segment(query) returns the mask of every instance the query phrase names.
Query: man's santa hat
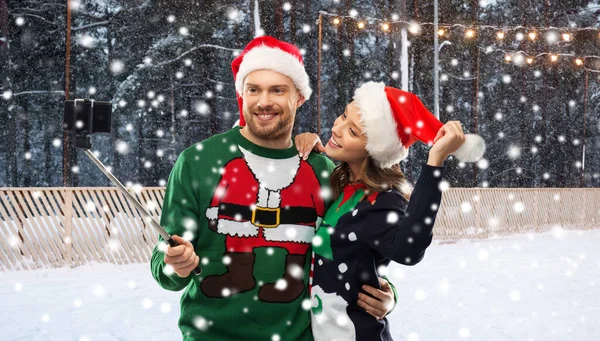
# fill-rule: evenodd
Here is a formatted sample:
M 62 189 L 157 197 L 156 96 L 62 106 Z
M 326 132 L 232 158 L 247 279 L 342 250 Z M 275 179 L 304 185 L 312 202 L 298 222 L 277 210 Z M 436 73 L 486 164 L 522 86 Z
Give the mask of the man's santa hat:
M 359 108 L 367 137 L 367 143 L 366 148 L 371 156 L 381 168 L 388 168 L 407 157 L 409 147 L 418 140 L 431 146 L 438 132 L 443 125 L 432 113 L 428 111 L 416 95 L 391 87 L 386 87 L 384 83 L 368 82 L 359 87 L 355 92 L 354 99 Z M 485 149 L 485 141 L 477 134 L 465 134 L 466 140 L 453 154 L 458 160 L 465 162 L 475 162 L 483 156 Z
M 299 50 L 295 45 L 281 41 L 269 36 L 263 36 L 253 39 L 238 57 L 236 57 L 232 63 L 232 69 L 234 77 L 240 114 L 240 120 L 239 125 L 244 127 L 245 123 L 243 116 L 243 101 L 242 97 L 244 80 L 251 72 L 264 69 L 275 71 L 289 77 L 306 100 L 310 98 L 312 91 L 309 84 L 309 77 L 304 67 L 303 59 Z

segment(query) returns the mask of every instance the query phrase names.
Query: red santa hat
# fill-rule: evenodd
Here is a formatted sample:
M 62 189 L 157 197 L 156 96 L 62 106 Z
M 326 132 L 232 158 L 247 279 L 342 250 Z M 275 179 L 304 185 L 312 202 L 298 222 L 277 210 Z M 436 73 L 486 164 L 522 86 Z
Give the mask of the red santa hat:
M 236 57 L 232 63 L 232 69 L 234 77 L 240 114 L 240 120 L 239 125 L 244 126 L 245 122 L 243 116 L 243 101 L 242 97 L 244 80 L 251 72 L 263 69 L 275 71 L 291 78 L 297 88 L 306 100 L 310 98 L 312 91 L 309 84 L 309 77 L 304 67 L 303 59 L 299 50 L 295 45 L 281 41 L 269 36 L 262 36 L 252 40 L 238 57 Z
M 381 168 L 388 168 L 407 157 L 409 147 L 418 140 L 431 146 L 439 130 L 443 125 L 432 113 L 428 111 L 416 95 L 391 87 L 386 87 L 384 83 L 368 82 L 359 87 L 355 92 L 354 99 L 359 108 L 367 137 L 367 143 L 366 148 L 371 156 Z M 458 160 L 465 162 L 475 162 L 483 156 L 485 149 L 485 141 L 477 134 L 465 134 L 466 140 L 453 154 Z

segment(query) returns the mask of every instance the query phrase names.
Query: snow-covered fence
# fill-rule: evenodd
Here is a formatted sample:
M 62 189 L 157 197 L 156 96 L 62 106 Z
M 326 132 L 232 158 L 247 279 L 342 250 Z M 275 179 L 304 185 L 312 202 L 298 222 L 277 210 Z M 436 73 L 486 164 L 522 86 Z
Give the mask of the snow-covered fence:
M 444 193 L 434 232 L 435 239 L 452 240 L 471 238 L 490 238 L 530 232 L 547 232 L 556 229 L 600 229 L 600 189 L 574 188 L 451 188 Z
M 0 271 L 28 269 L 69 265 L 77 266 L 91 261 L 108 262 L 117 264 L 147 262 L 157 240 L 157 234 L 141 217 L 137 210 L 114 188 L 0 188 Z M 160 215 L 164 188 L 144 188 L 136 192 L 136 196 L 157 219 Z
M 92 261 L 113 263 L 118 264 L 148 262 L 153 247 L 157 241 L 157 234 L 141 217 L 135 208 L 114 188 L 0 188 L 0 271 L 66 266 L 76 266 Z M 467 238 L 487 238 L 521 233 L 550 231 L 554 228 L 573 229 L 587 229 L 600 228 L 600 189 L 511 189 L 451 188 L 445 192 L 434 230 L 435 238 L 444 242 Z M 160 215 L 165 188 L 155 187 L 136 190 L 136 196 L 157 219 Z

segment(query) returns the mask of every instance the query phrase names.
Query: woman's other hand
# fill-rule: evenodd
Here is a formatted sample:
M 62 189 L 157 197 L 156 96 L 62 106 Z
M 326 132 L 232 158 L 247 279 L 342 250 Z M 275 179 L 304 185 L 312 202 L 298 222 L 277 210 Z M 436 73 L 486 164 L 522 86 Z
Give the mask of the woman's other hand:
M 325 148 L 322 143 L 318 135 L 314 133 L 303 133 L 295 136 L 295 143 L 296 147 L 299 152 L 299 156 L 305 160 L 307 159 L 311 151 L 320 152 L 325 152 Z

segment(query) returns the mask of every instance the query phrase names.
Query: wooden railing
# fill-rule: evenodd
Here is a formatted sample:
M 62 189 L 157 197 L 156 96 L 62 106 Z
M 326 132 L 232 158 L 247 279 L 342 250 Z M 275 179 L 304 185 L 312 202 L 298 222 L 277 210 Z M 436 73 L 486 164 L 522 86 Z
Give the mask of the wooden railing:
M 65 266 L 76 266 L 94 261 L 120 264 L 148 262 L 153 248 L 157 241 L 157 234 L 141 217 L 139 213 L 115 188 L 0 188 L 0 271 L 32 269 Z M 600 228 L 600 189 L 507 189 L 451 188 L 444 193 L 441 206 L 435 225 L 434 239 L 451 242 L 459 239 L 490 238 L 528 232 L 546 232 L 554 228 L 571 229 L 587 229 Z M 157 219 L 160 215 L 165 188 L 141 188 L 135 195 Z

